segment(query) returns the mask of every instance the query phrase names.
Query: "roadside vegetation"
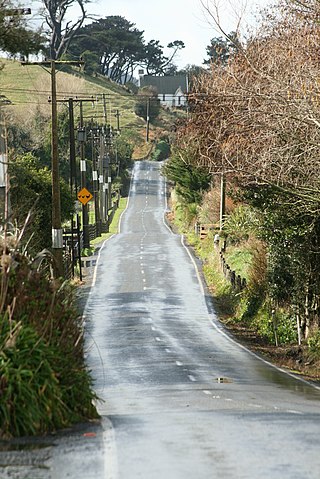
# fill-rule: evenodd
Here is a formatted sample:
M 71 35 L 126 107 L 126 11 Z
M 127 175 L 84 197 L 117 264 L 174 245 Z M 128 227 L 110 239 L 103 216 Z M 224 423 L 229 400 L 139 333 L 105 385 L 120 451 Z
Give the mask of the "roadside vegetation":
M 33 259 L 21 251 L 18 231 L 0 240 L 0 259 L 1 263 L 0 284 L 0 369 L 1 373 L 0 386 L 0 437 L 5 438 L 16 436 L 41 434 L 71 425 L 76 422 L 98 418 L 93 401 L 97 399 L 92 390 L 91 379 L 83 358 L 84 345 L 81 318 L 74 301 L 74 292 L 70 283 L 53 280 L 50 273 L 52 266 L 52 258 L 49 252 L 44 251 Z
M 219 56 L 220 46 L 212 57 L 209 71 L 197 77 L 190 98 L 190 120 L 178 131 L 176 144 L 171 157 L 165 168 L 165 173 L 174 183 L 178 201 L 175 206 L 175 214 L 186 230 L 193 232 L 196 223 L 219 224 L 221 176 L 226 183 L 226 207 L 223 228 L 220 234 L 220 247 L 226 240 L 225 259 L 236 272 L 247 279 L 247 287 L 241 291 L 234 291 L 222 278 L 219 256 L 213 245 L 213 237 L 193 244 L 200 249 L 208 282 L 224 314 L 226 322 L 249 336 L 253 334 L 273 351 L 273 355 L 282 354 L 281 361 L 296 370 L 311 371 L 314 376 L 319 377 L 320 353 L 320 274 L 318 257 L 320 237 L 319 222 L 319 91 L 318 86 L 319 60 L 316 54 L 320 32 L 318 20 L 320 13 L 318 1 L 303 2 L 283 0 L 262 16 L 260 28 L 243 44 L 238 36 L 228 35 L 223 46 L 233 45 L 228 54 Z M 214 12 L 207 12 L 214 18 Z M 211 246 L 208 252 L 207 241 Z

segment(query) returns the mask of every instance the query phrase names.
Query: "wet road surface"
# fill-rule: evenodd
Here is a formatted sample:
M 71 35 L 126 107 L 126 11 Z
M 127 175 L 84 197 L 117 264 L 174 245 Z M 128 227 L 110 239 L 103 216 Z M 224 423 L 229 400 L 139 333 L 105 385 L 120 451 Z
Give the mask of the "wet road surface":
M 129 205 L 122 219 L 121 233 L 107 242 L 101 251 L 92 289 L 86 308 L 88 362 L 94 376 L 97 393 L 105 401 L 98 406 L 103 418 L 105 458 L 101 478 L 137 479 L 193 479 L 212 478 L 237 479 L 246 478 L 299 479 L 320 477 L 320 391 L 304 382 L 289 376 L 263 362 L 228 338 L 217 321 L 208 301 L 193 259 L 183 244 L 181 237 L 172 233 L 163 220 L 166 203 L 165 183 L 159 172 L 159 163 L 139 162 L 135 166 Z
M 129 205 L 122 219 L 121 233 L 108 241 L 100 251 L 99 259 L 85 313 L 86 321 L 87 360 L 95 381 L 95 389 L 102 400 L 98 405 L 102 420 L 101 424 L 85 424 L 46 438 L 16 440 L 9 444 L 0 442 L 0 479 L 188 479 L 320 479 L 320 391 L 313 386 L 289 376 L 258 359 L 228 337 L 216 319 L 196 268 L 196 262 L 184 246 L 181 237 L 172 233 L 163 220 L 166 203 L 165 184 L 159 173 L 159 163 L 139 162 L 135 166 Z

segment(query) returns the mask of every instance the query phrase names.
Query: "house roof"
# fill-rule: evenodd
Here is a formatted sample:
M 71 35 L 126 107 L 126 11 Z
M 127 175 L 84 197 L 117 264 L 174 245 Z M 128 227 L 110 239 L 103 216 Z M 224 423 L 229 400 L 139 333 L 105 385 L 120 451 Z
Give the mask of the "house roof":
M 163 76 L 144 75 L 140 77 L 140 87 L 153 86 L 157 88 L 159 94 L 169 94 L 174 95 L 178 89 L 180 87 L 183 92 L 186 93 L 188 92 L 188 84 L 187 75 Z

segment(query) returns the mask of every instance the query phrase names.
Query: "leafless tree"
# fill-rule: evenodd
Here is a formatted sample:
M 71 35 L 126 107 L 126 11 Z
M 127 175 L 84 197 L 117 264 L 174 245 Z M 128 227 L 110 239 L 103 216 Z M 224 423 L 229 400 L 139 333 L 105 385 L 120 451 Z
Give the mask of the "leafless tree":
M 58 59 L 67 49 L 74 36 L 82 25 L 87 17 L 87 12 L 84 6 L 91 0 L 42 0 L 43 6 L 42 13 L 49 28 L 49 47 L 51 59 Z M 71 8 L 75 8 L 76 6 L 79 14 L 77 19 L 73 21 L 68 18 Z

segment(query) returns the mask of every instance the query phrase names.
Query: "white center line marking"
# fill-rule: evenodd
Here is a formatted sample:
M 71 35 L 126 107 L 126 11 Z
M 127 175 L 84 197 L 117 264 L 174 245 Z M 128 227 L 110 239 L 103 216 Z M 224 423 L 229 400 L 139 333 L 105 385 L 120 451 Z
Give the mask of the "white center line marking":
M 154 338 L 157 340 L 155 341 L 161 342 L 162 340 L 158 337 Z
M 156 331 L 156 328 L 152 326 L 152 328 L 151 326 L 152 331 Z
M 192 375 L 188 375 L 189 380 L 193 382 L 197 381 L 196 380 L 196 378 Z
M 176 365 L 179 366 L 183 366 L 183 363 L 179 361 L 176 361 Z
M 164 350 L 168 353 L 171 353 L 171 350 L 167 348 Z
M 211 395 L 211 392 L 207 390 L 203 390 L 203 393 L 207 395 Z

